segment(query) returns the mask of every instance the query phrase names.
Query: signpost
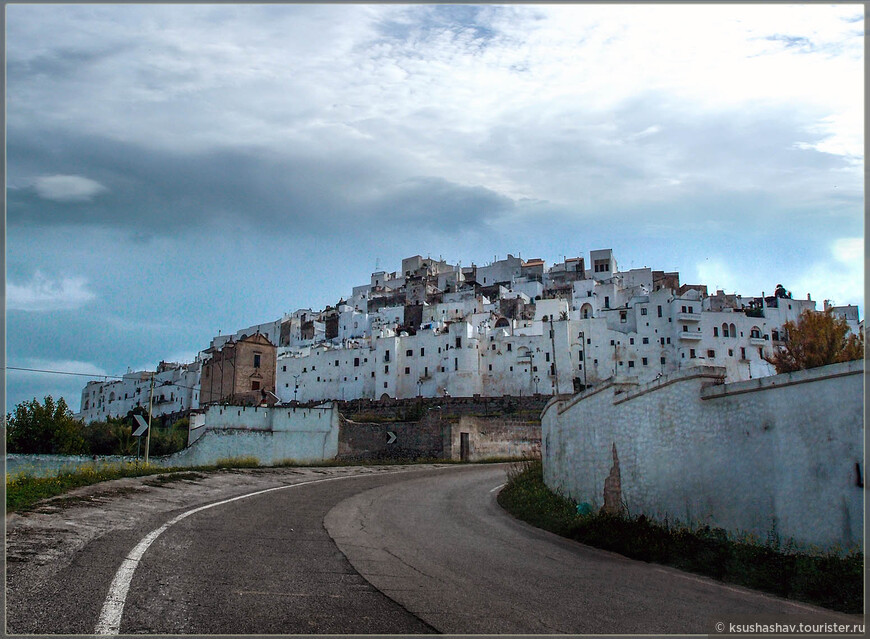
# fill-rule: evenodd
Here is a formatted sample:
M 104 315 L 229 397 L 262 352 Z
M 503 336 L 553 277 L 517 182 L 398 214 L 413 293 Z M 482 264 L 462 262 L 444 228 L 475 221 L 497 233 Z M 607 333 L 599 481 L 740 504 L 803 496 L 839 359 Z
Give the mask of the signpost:
M 137 438 L 137 463 L 140 455 L 141 435 L 148 429 L 148 425 L 143 418 L 139 415 L 134 415 L 134 419 L 139 425 L 137 429 L 133 432 L 133 436 Z

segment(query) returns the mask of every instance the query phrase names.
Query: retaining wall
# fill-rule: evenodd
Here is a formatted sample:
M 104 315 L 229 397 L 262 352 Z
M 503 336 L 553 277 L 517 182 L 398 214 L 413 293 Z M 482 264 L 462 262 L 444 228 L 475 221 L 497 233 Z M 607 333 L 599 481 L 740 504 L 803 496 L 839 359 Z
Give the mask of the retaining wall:
M 825 548 L 860 546 L 863 538 L 863 360 L 724 385 L 724 368 L 709 367 L 685 370 L 642 386 L 608 385 L 589 390 L 566 401 L 551 400 L 542 414 L 544 480 L 550 487 L 596 507 L 604 505 L 605 478 L 628 512 L 751 533 L 765 540 L 770 534 Z
M 306 461 L 319 461 L 336 458 L 338 451 L 339 413 L 331 404 L 315 408 L 277 408 L 230 406 L 209 406 L 202 417 L 192 421 L 198 426 L 191 430 L 191 445 L 177 453 L 161 458 L 161 462 L 170 465 L 192 465 L 211 464 L 221 458 L 254 456 L 265 466 L 287 460 Z

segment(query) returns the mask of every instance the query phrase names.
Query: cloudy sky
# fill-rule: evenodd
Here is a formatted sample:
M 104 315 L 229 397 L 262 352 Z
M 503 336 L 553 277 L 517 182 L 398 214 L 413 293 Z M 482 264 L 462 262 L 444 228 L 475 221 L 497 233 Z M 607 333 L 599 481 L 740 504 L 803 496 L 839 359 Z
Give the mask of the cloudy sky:
M 396 270 L 402 257 L 423 254 L 469 265 L 512 254 L 554 261 L 611 246 L 621 266 L 680 270 L 683 280 L 746 295 L 770 294 L 780 282 L 796 296 L 863 305 L 863 5 L 806 6 L 757 5 L 342 5 L 12 5 L 7 7 L 7 366 L 112 375 L 153 367 L 161 360 L 189 360 L 216 335 L 280 317 L 286 311 L 335 303 L 379 267 Z M 86 378 L 8 371 L 7 409 L 33 396 L 63 395 L 76 411 Z

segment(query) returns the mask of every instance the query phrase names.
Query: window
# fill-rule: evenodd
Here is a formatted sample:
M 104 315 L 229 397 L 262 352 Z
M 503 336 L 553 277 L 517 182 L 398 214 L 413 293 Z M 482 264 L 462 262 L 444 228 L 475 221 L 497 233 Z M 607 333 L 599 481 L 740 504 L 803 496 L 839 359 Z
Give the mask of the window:
M 627 312 L 625 311 L 620 311 L 620 321 L 621 323 L 625 323 L 627 320 Z
M 718 337 L 719 335 L 719 331 L 718 327 L 713 327 L 713 335 L 714 337 Z
M 696 358 L 696 353 L 695 349 L 690 349 L 690 358 Z
M 408 375 L 410 374 L 410 367 L 405 367 L 405 374 Z
M 496 345 L 494 344 L 492 344 L 491 350 L 495 351 L 496 349 Z
M 745 348 L 741 348 L 741 359 L 746 359 L 746 350 Z
M 683 325 L 682 328 L 683 332 L 688 332 L 688 327 L 687 325 Z
M 666 343 L 669 344 L 671 343 L 671 338 L 669 337 L 666 338 Z
M 605 296 L 604 301 L 604 306 L 605 308 L 609 308 L 609 296 Z
M 335 360 L 334 364 L 337 368 L 339 365 L 339 360 Z
M 259 390 L 260 388 L 260 382 L 255 380 L 251 382 L 251 390 Z
M 287 368 L 286 370 L 286 365 L 285 365 L 283 366 L 282 367 L 282 372 L 286 372 Z
M 578 352 L 578 357 L 579 361 L 582 361 L 584 356 L 583 350 Z
M 456 337 L 455 340 L 455 347 L 457 348 L 461 348 L 461 337 Z
M 355 357 L 354 360 L 354 367 L 358 367 L 360 365 L 360 361 L 358 357 Z
M 389 362 L 390 360 L 390 351 L 388 350 L 386 350 L 384 354 L 384 362 Z
M 591 338 L 587 338 L 586 342 L 588 346 L 590 343 L 591 345 Z
M 457 371 L 458 371 L 458 358 L 454 358 L 454 370 Z
M 660 359 L 660 363 L 663 367 L 664 366 L 666 362 L 666 358 L 665 357 L 661 357 Z
M 550 361 L 550 353 L 548 352 L 546 353 L 545 354 L 545 361 L 548 362 Z
M 630 345 L 633 345 L 634 343 L 634 338 L 630 338 Z
M 663 315 L 662 314 L 662 306 L 660 305 L 658 305 L 657 310 L 657 315 L 660 319 Z
M 649 344 L 649 339 L 648 337 L 644 337 L 643 339 L 642 337 L 642 343 L 645 344 Z
M 507 350 L 508 352 L 512 351 L 512 345 L 513 344 L 509 343 L 507 345 Z
M 648 358 L 644 357 L 642 359 L 642 365 L 647 366 L 648 364 Z
M 665 345 L 665 338 L 663 337 L 659 339 L 661 340 L 660 341 L 661 345 Z
M 759 358 L 762 358 L 763 360 L 763 349 L 764 348 L 760 347 L 758 349 Z
M 387 374 L 389 373 L 389 367 L 390 366 L 386 365 L 384 367 L 384 373 Z
M 733 349 L 728 349 L 728 355 L 733 357 L 734 353 Z
M 387 389 L 386 388 L 388 387 L 388 383 L 386 382 L 383 383 L 383 388 Z
M 635 366 L 635 362 L 632 360 L 631 359 L 628 363 L 628 367 L 631 368 L 632 368 Z
M 428 377 L 428 367 L 424 367 L 424 377 Z
M 424 348 L 420 348 L 420 355 L 421 357 L 425 355 L 425 350 Z
M 261 362 L 261 355 L 256 353 L 254 355 L 253 361 L 254 360 L 253 364 L 254 368 L 260 368 Z
M 682 307 L 681 305 L 681 311 L 682 313 L 686 313 L 687 312 L 687 308 L 684 304 Z
M 641 310 L 641 314 L 642 316 L 646 316 L 647 314 L 647 309 L 646 307 L 642 307 Z
M 610 340 L 610 345 L 613 346 L 615 345 L 615 340 Z
M 491 371 L 492 371 L 492 364 L 489 364 L 488 366 L 488 370 Z

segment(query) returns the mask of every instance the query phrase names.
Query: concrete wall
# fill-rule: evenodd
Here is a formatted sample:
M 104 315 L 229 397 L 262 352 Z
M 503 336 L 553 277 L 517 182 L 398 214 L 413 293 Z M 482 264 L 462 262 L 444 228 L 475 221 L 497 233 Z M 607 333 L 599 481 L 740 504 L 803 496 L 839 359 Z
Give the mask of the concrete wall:
M 452 427 L 451 459 L 457 460 L 461 459 L 461 433 L 468 433 L 469 447 L 468 461 L 476 461 L 496 457 L 515 457 L 540 458 L 541 450 L 541 425 L 539 421 L 528 421 L 520 418 L 508 417 L 479 417 L 463 416 Z
M 211 406 L 205 412 L 204 424 L 191 431 L 191 445 L 182 451 L 161 459 L 161 463 L 172 465 L 195 465 L 210 464 L 222 458 L 254 456 L 264 465 L 272 464 L 291 459 L 298 461 L 316 461 L 336 458 L 338 451 L 339 413 L 331 404 L 315 408 L 273 408 L 230 406 Z M 198 418 L 192 421 L 197 425 L 203 421 Z
M 791 537 L 802 544 L 826 547 L 861 545 L 863 536 L 863 488 L 859 486 L 858 474 L 863 482 L 863 360 L 731 384 L 721 384 L 725 371 L 719 366 L 684 370 L 645 385 L 605 385 L 564 401 L 552 400 L 542 415 L 544 477 L 547 484 L 577 500 L 600 507 L 604 502 L 604 482 L 614 471 L 621 489 L 620 501 L 633 513 L 751 533 L 764 540 L 774 529 L 783 539 Z

